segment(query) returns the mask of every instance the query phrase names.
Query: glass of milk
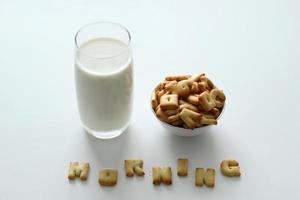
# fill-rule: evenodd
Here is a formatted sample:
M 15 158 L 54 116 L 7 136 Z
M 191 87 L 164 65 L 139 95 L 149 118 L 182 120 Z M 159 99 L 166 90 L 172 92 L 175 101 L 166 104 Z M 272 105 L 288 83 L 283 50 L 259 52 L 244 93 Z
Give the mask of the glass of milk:
M 130 48 L 131 37 L 129 31 L 124 27 L 118 24 L 110 22 L 96 22 L 82 27 L 77 33 L 75 37 L 76 52 L 75 55 L 75 78 L 77 98 L 79 112 L 83 128 L 92 135 L 98 138 L 106 139 L 116 137 L 122 133 L 126 129 L 129 124 L 132 110 L 133 92 L 133 65 L 131 47 Z

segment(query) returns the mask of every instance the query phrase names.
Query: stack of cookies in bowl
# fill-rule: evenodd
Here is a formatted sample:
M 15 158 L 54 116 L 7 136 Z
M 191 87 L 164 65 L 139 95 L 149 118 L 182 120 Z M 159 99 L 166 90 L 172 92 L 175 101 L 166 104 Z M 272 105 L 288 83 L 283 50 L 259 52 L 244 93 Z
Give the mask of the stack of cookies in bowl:
M 226 98 L 222 90 L 216 87 L 214 84 L 204 73 L 193 75 L 192 76 L 188 75 L 170 76 L 166 77 L 165 80 L 159 83 L 151 95 L 151 105 L 154 112 L 158 119 L 163 122 L 175 127 L 179 127 L 185 129 L 193 129 L 210 125 L 216 125 L 217 121 L 223 110 Z

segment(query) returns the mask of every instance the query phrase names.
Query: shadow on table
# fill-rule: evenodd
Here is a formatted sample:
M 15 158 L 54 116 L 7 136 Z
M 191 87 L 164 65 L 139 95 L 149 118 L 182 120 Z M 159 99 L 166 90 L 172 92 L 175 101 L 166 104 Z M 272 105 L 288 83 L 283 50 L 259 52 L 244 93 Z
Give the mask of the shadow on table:
M 78 177 L 73 180 L 68 179 L 69 184 L 72 185 L 78 185 L 76 184 L 84 185 L 88 185 L 89 179 L 88 179 L 85 181 L 78 180 L 80 179 Z
M 170 133 L 169 132 L 167 137 L 168 137 L 166 145 L 167 147 L 174 156 L 174 158 L 185 157 L 189 158 L 190 159 L 194 159 L 201 160 L 201 162 L 205 163 L 211 161 L 216 161 L 216 160 L 221 154 L 221 149 L 219 148 L 218 141 L 218 129 L 208 129 L 200 135 L 199 136 L 191 137 L 182 137 L 174 135 Z
M 130 125 L 124 132 L 124 133 L 117 137 L 112 139 L 100 139 L 96 138 L 89 134 L 86 134 L 86 135 L 88 142 L 92 145 L 90 145 L 97 158 L 99 159 L 100 163 L 103 163 L 107 165 L 112 164 L 116 164 L 120 162 L 120 158 L 124 157 L 123 156 L 124 150 L 128 146 L 128 142 L 130 137 Z

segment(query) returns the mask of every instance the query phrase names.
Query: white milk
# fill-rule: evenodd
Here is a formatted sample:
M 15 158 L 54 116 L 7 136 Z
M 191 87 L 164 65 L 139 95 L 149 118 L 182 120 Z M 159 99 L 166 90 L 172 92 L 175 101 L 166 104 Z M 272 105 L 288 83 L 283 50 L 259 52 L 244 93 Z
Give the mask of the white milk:
M 132 58 L 130 49 L 122 42 L 118 40 L 110 38 L 95 38 L 84 43 L 77 49 L 75 61 L 75 77 L 78 103 L 81 120 L 88 132 L 100 132 L 102 135 L 106 133 L 109 134 L 126 128 L 130 119 L 132 107 L 133 71 Z

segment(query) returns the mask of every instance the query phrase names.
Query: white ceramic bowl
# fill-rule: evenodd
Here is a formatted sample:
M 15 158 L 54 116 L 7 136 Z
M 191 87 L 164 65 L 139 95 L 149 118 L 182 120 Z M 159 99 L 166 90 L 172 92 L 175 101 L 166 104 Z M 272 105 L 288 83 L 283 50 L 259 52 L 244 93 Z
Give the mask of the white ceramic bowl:
M 158 118 L 157 118 L 156 114 L 153 109 L 150 102 L 150 107 L 155 117 L 166 130 L 167 128 L 167 131 L 175 135 L 179 136 L 188 137 L 197 136 L 208 131 L 211 128 L 218 125 L 206 125 L 198 128 L 192 129 L 188 129 L 180 127 L 177 127 L 162 121 Z M 225 102 L 222 110 L 220 114 L 217 119 L 217 120 L 219 124 L 219 120 L 223 114 L 225 109 L 226 104 Z

